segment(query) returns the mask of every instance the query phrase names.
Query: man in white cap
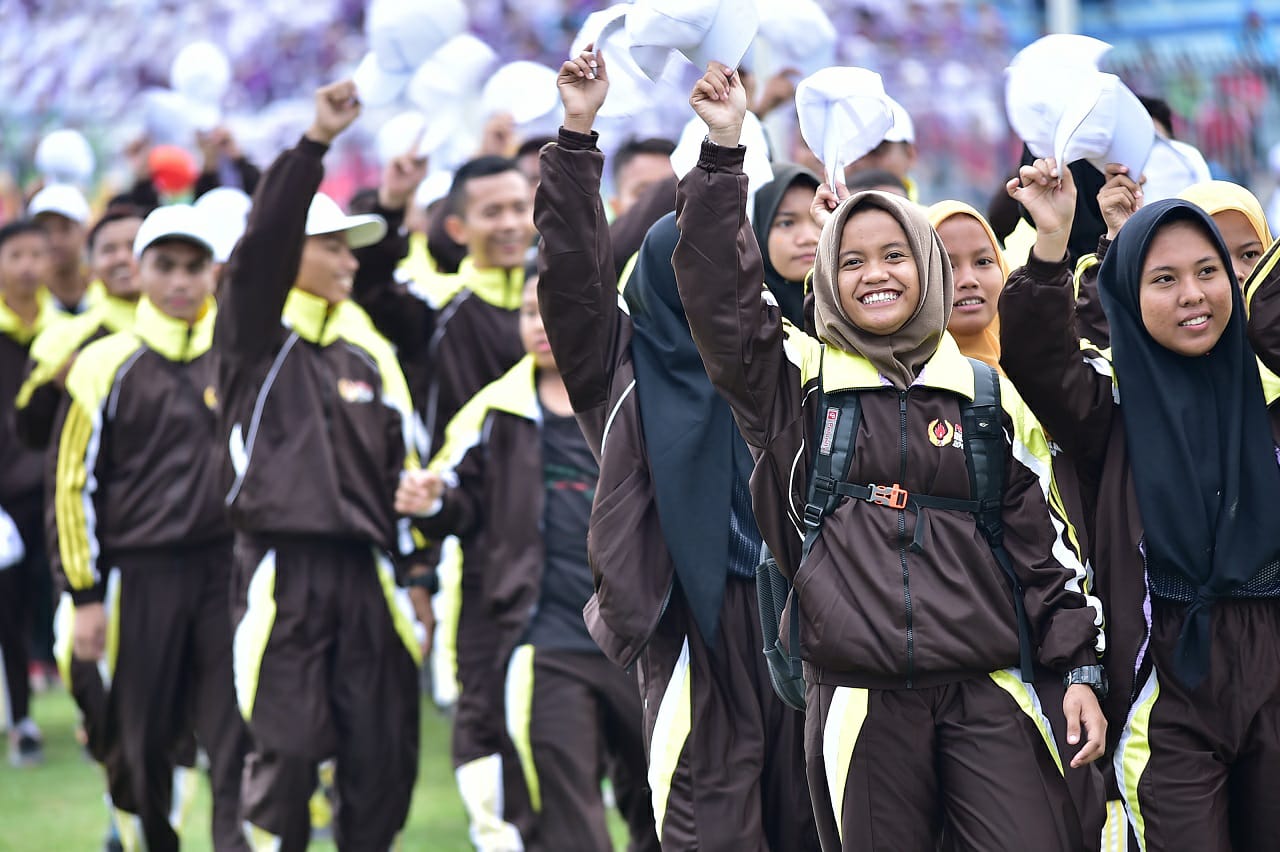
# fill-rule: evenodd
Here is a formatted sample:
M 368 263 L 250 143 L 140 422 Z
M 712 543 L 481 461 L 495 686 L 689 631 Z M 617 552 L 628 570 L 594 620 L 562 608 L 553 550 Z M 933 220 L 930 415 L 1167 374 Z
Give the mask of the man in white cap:
M 393 350 L 349 297 L 357 265 L 352 249 L 381 241 L 387 224 L 378 216 L 345 216 L 334 200 L 316 192 L 323 176 L 323 154 L 360 113 L 354 85 L 347 80 L 317 90 L 314 121 L 297 145 L 281 154 L 263 177 L 244 233 L 225 271 L 214 348 L 221 358 L 217 386 L 221 438 L 227 442 L 233 477 L 225 499 L 236 536 L 232 607 L 235 638 L 236 694 L 253 739 L 246 765 L 242 814 L 252 847 L 287 852 L 306 849 L 311 829 L 308 807 L 320 762 L 334 758 L 337 808 L 333 833 L 339 849 L 385 849 L 393 846 L 406 818 L 418 764 L 418 675 L 423 648 L 412 610 L 428 625 L 434 573 L 417 564 L 408 522 L 394 513 L 394 494 L 401 472 L 418 466 L 411 399 Z
M 3 661 L 4 677 L 0 684 L 0 704 L 8 716 L 2 720 L 9 733 L 9 760 L 15 765 L 28 765 L 42 760 L 42 738 L 29 713 L 30 693 L 28 676 L 29 642 L 35 595 L 47 573 L 42 522 L 43 482 L 41 455 L 22 446 L 15 432 L 13 409 L 33 338 L 57 316 L 47 292 L 41 285 L 49 275 L 49 241 L 46 232 L 32 220 L 22 220 L 0 227 L 0 472 L 0 507 L 13 518 L 25 545 L 25 557 L 15 565 L 0 570 L 0 657 Z
M 133 327 L 93 342 L 77 356 L 66 377 L 67 404 L 57 441 L 56 520 L 62 570 L 74 605 L 72 661 L 99 666 L 106 704 L 89 723 L 101 726 L 95 748 L 105 766 L 116 823 L 124 847 L 177 851 L 179 839 L 173 813 L 175 764 L 193 732 L 208 754 L 213 803 L 213 841 L 217 849 L 247 849 L 237 816 L 247 735 L 235 704 L 228 599 L 230 593 L 232 540 L 222 500 L 225 484 L 216 429 L 215 357 L 211 349 L 216 314 L 210 226 L 192 207 L 179 205 L 154 210 L 138 229 L 133 244 L 141 293 Z
M 46 230 L 49 236 L 52 267 L 46 285 L 55 299 L 55 307 L 68 314 L 79 314 L 88 308 L 99 294 L 89 292 L 89 278 L 84 263 L 86 230 L 90 215 L 89 205 L 80 190 L 68 184 L 51 184 L 38 192 L 32 199 L 27 214 Z

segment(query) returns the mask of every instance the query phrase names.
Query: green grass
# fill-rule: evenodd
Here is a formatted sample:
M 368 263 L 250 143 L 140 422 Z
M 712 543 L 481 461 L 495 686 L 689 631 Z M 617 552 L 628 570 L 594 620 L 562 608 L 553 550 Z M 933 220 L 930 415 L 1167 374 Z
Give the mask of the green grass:
M 84 758 L 73 736 L 78 712 L 66 692 L 57 689 L 35 697 L 33 711 L 45 735 L 46 762 L 37 768 L 14 769 L 4 760 L 0 769 L 0 852 L 44 852 L 48 850 L 100 850 L 108 820 L 103 802 L 104 782 L 99 768 Z M 420 772 L 402 845 L 406 849 L 430 849 L 436 852 L 469 852 L 465 813 L 455 787 L 448 749 L 449 725 L 429 701 L 424 701 Z M 183 851 L 202 852 L 212 849 L 208 829 L 209 799 L 207 782 L 203 784 L 184 838 Z M 311 849 L 333 850 L 331 843 L 313 843 Z
M 100 769 L 84 757 L 74 735 L 79 713 L 66 691 L 56 689 L 34 697 L 33 713 L 45 736 L 45 763 L 37 768 L 15 769 L 0 757 L 0 852 L 45 852 L 49 850 L 100 850 L 107 825 L 107 812 L 103 802 L 104 780 Z M 403 849 L 429 849 L 433 852 L 470 852 L 466 816 L 456 789 L 449 754 L 449 723 L 428 699 L 423 700 L 420 768 L 408 822 L 402 837 Z M 208 829 L 210 805 L 207 782 L 203 781 L 183 838 L 183 852 L 205 852 L 212 849 Z M 609 824 L 616 848 L 625 849 L 627 835 L 625 826 L 615 810 L 609 810 Z M 334 850 L 333 844 L 316 842 L 310 847 L 315 850 Z

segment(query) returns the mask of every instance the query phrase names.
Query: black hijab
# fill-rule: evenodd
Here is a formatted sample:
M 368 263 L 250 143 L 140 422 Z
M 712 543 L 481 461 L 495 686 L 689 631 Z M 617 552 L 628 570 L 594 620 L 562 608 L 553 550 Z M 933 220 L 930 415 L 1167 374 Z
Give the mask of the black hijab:
M 820 179 L 810 171 L 798 165 L 787 163 L 773 163 L 773 180 L 760 187 L 755 196 L 754 205 L 753 227 L 764 263 L 765 283 L 777 301 L 784 317 L 800 328 L 804 328 L 804 281 L 788 281 L 777 270 L 773 264 L 768 249 L 769 235 L 778 210 L 787 191 L 793 186 L 799 184 L 815 191 L 820 185 Z
M 1110 324 L 1115 370 L 1122 400 L 1121 409 L 1144 531 L 1144 542 L 1149 569 L 1180 575 L 1196 589 L 1196 598 L 1188 608 L 1176 651 L 1178 677 L 1191 689 L 1201 682 L 1209 667 L 1210 609 L 1213 602 L 1251 580 L 1258 571 L 1280 556 L 1280 528 L 1273 514 L 1280 503 L 1280 474 L 1255 357 L 1247 341 L 1245 310 L 1240 292 L 1231 279 L 1232 313 L 1221 338 L 1209 353 L 1195 358 L 1178 355 L 1154 341 L 1143 324 L 1139 301 L 1142 267 L 1158 229 L 1173 222 L 1189 222 L 1202 230 L 1216 247 L 1225 274 L 1233 280 L 1230 255 L 1210 216 L 1189 202 L 1169 198 L 1144 207 L 1127 222 L 1107 254 L 1099 274 L 1099 293 Z
M 737 429 L 728 406 L 712 386 L 692 337 L 679 295 L 671 260 L 679 235 L 674 212 L 659 219 L 646 235 L 624 292 L 635 330 L 631 346 L 642 427 L 655 488 L 660 522 L 679 583 L 704 642 L 714 649 L 729 562 L 729 529 L 730 503 L 735 476 L 749 477 L 752 466 L 751 456 Z

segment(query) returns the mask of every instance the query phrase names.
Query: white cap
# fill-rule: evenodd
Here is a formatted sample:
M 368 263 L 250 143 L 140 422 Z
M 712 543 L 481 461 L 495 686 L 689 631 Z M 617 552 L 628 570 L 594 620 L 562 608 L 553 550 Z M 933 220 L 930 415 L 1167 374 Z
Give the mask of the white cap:
M 890 108 L 893 118 L 893 123 L 889 130 L 884 134 L 883 141 L 896 142 L 905 142 L 914 144 L 915 140 L 914 124 L 908 111 L 896 100 L 886 95 L 885 99 Z
M 305 232 L 307 236 L 312 236 L 339 233 L 345 233 L 349 247 L 355 249 L 378 243 L 385 235 L 387 228 L 385 220 L 380 216 L 372 214 L 356 215 L 347 216 L 333 199 L 322 193 L 316 193 L 308 209 Z
M 1112 45 L 1095 38 L 1075 34 L 1054 33 L 1045 36 L 1031 43 L 1016 54 L 1009 64 L 1011 68 L 1021 65 L 1096 69 L 1103 56 L 1112 49 Z
M 232 75 L 230 64 L 224 52 L 217 46 L 207 41 L 201 41 L 187 45 L 178 52 L 171 66 L 170 83 L 174 90 L 193 101 L 211 105 L 218 105 L 226 94 Z
M 10 515 L 0 508 L 0 570 L 9 568 L 21 562 L 25 557 L 26 553 L 22 537 L 15 523 Z
M 411 111 L 400 113 L 387 120 L 378 131 L 376 138 L 376 149 L 379 161 L 384 165 L 396 157 L 409 153 L 419 157 L 428 157 L 444 144 L 457 127 L 457 113 L 452 110 L 446 110 L 429 118 L 421 112 Z
M 460 0 L 372 0 L 366 16 L 366 36 L 370 49 L 353 74 L 359 98 L 370 106 L 383 106 L 391 103 L 399 97 L 420 65 L 450 39 L 462 32 L 466 23 L 466 11 Z
M 737 67 L 757 34 L 759 19 L 755 0 L 637 0 L 626 16 L 626 30 L 631 42 L 631 56 L 649 79 L 656 80 L 661 76 L 672 51 L 676 51 L 699 69 L 704 71 L 710 62 L 720 62 L 731 68 Z
M 516 61 L 508 64 L 499 69 L 490 77 L 481 94 L 482 110 L 486 116 L 502 112 L 511 114 L 516 125 L 527 125 L 549 116 L 561 106 L 556 84 L 557 72 L 544 65 L 528 61 Z
M 425 208 L 442 199 L 448 194 L 452 186 L 454 175 L 454 171 L 443 169 L 430 171 L 425 179 L 419 186 L 415 194 L 414 203 L 416 207 Z
M 360 101 L 371 107 L 379 107 L 386 106 L 394 102 L 404 90 L 412 76 L 409 72 L 391 72 L 383 69 L 375 53 L 369 52 L 361 60 L 352 74 L 352 78 Z
M 94 153 L 84 136 L 75 130 L 62 129 L 51 132 L 42 139 L 35 153 L 35 166 L 40 175 L 47 181 L 55 183 L 86 184 L 92 178 L 96 163 Z
M 415 70 L 407 85 L 406 97 L 413 105 L 434 119 L 440 111 L 457 111 L 460 100 L 473 98 L 479 94 L 485 76 L 498 62 L 497 53 L 486 43 L 470 33 L 463 33 L 448 40 Z
M 211 225 L 200 210 L 191 205 L 177 204 L 156 208 L 144 220 L 137 233 L 133 246 L 134 258 L 140 258 L 147 248 L 163 239 L 179 239 L 194 243 L 208 250 L 211 256 L 217 255 Z
M 836 67 L 822 70 L 802 81 L 797 87 L 796 102 L 801 133 L 807 145 L 823 162 L 828 183 L 833 187 L 838 177 L 842 180 L 845 167 L 871 151 L 884 140 L 894 124 L 894 114 L 879 74 L 864 68 Z
M 751 200 L 758 189 L 773 179 L 773 172 L 769 157 L 768 143 L 762 125 L 756 116 L 749 111 L 745 114 L 740 143 L 747 148 L 743 169 L 748 178 L 748 202 L 747 209 L 749 216 L 753 215 L 754 205 Z M 670 158 L 673 169 L 678 178 L 682 178 L 696 166 L 700 155 L 702 144 L 707 135 L 707 125 L 695 115 L 684 127 L 678 143 Z
M 219 263 L 226 263 L 244 231 L 252 204 L 252 198 L 242 190 L 234 187 L 217 187 L 198 197 L 193 206 L 204 218 L 208 226 L 213 247 L 214 260 Z
M 602 10 L 594 12 L 587 17 L 571 45 L 569 55 L 576 58 L 591 43 L 596 53 L 603 53 L 606 62 L 610 83 L 608 96 L 599 112 L 599 116 L 606 119 L 637 115 L 651 108 L 655 85 L 638 65 L 630 53 L 632 45 L 626 29 L 626 16 L 633 7 L 632 3 L 619 3 Z
M 1140 175 L 1145 167 L 1155 139 L 1154 125 L 1148 112 L 1139 100 L 1115 75 L 1093 72 L 1084 79 L 1066 103 L 1055 132 L 1053 153 L 1059 163 L 1068 164 L 1084 159 L 1103 172 L 1108 163 L 1117 163 L 1127 166 L 1131 174 Z
M 1212 177 L 1206 161 L 1198 149 L 1184 142 L 1162 138 L 1157 135 L 1143 171 L 1146 181 L 1143 185 L 1144 204 L 1173 197 L 1194 184 L 1210 181 Z
M 759 76 L 765 79 L 787 68 L 795 68 L 803 76 L 809 76 L 824 68 L 836 64 L 837 33 L 825 11 L 813 0 L 756 0 L 759 17 L 759 31 L 753 46 L 754 62 L 751 69 Z
M 51 184 L 40 190 L 30 201 L 27 212 L 29 217 L 47 213 L 61 216 L 82 225 L 87 223 L 90 217 L 90 210 L 88 202 L 78 188 L 69 184 Z

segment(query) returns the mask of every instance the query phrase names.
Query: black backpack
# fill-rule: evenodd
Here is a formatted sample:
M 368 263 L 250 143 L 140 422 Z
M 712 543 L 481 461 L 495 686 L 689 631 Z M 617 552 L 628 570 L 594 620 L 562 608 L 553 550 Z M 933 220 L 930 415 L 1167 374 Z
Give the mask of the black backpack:
M 861 416 L 860 391 L 846 391 L 829 396 L 821 391 L 821 369 L 818 381 L 819 411 L 807 505 L 803 514 L 806 532 L 802 548 L 802 560 L 808 557 L 826 519 L 845 496 L 912 512 L 933 508 L 971 512 L 1012 587 L 1018 627 L 1022 676 L 1029 683 L 1033 678 L 1032 647 L 1022 588 L 1003 543 L 1002 515 L 1006 452 L 1000 417 L 1001 411 L 999 375 L 995 369 L 975 359 L 968 359 L 975 374 L 975 399 L 961 402 L 963 444 L 973 493 L 968 500 L 909 494 L 898 487 L 860 485 L 847 482 Z M 788 705 L 803 711 L 805 687 L 799 651 L 799 601 L 793 601 L 786 646 L 779 635 L 781 616 L 792 594 L 791 583 L 778 568 L 776 561 L 768 552 L 757 570 L 757 591 L 764 642 L 764 652 L 775 691 Z M 910 549 L 919 552 L 921 542 L 914 540 Z M 923 525 L 917 523 L 917 538 Z

